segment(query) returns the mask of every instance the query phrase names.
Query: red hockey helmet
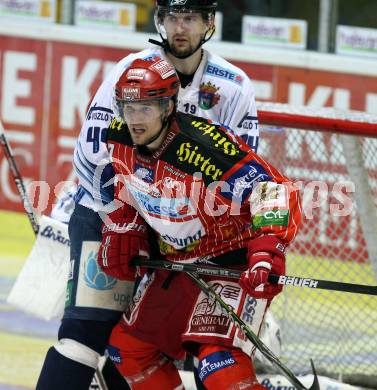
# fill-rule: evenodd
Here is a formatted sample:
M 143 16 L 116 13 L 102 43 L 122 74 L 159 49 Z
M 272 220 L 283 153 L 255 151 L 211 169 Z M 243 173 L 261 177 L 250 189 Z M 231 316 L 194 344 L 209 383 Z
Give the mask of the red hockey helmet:
M 158 59 L 149 60 L 135 59 L 123 73 L 116 84 L 115 89 L 115 99 L 114 112 L 124 121 L 123 109 L 124 103 L 139 102 L 149 100 L 158 100 L 165 105 L 171 98 L 176 99 L 180 84 L 178 76 L 173 66 L 164 60 Z

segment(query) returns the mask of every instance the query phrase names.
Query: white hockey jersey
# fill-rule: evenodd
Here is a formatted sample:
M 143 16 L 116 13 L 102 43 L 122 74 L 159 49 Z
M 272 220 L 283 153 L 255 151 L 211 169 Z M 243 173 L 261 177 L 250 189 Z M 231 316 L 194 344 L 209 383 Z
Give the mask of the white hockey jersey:
M 191 83 L 184 88 L 180 88 L 178 99 L 178 111 L 191 114 L 210 119 L 215 122 L 221 124 L 243 138 L 256 152 L 259 134 L 254 92 L 251 81 L 243 71 L 222 58 L 203 49 L 203 57 Z M 113 118 L 112 105 L 114 87 L 120 76 L 133 60 L 138 58 L 151 59 L 158 57 L 167 60 L 163 50 L 157 46 L 137 53 L 133 53 L 124 58 L 115 66 L 99 88 L 92 101 L 78 139 L 74 154 L 74 167 L 79 180 L 79 187 L 75 201 L 96 211 L 113 199 L 113 187 L 110 183 L 113 176 L 113 171 L 108 159 L 109 155 L 104 141 L 109 124 Z

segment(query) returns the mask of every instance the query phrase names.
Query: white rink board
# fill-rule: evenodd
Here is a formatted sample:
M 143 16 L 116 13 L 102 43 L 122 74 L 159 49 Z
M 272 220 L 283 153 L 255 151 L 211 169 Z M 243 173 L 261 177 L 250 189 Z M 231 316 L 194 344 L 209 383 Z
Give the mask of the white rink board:
M 305 51 L 298 52 L 294 50 L 272 48 L 262 48 L 257 46 L 226 42 L 208 42 L 205 47 L 217 54 L 229 60 L 235 60 L 263 64 L 287 66 L 338 72 L 373 76 L 377 76 L 377 68 L 376 63 L 368 59 L 351 58 L 346 56 Z M 155 34 L 135 33 L 129 32 L 125 33 L 104 31 L 100 32 L 90 30 L 86 31 L 78 30 L 75 26 L 59 25 L 46 26 L 42 25 L 20 23 L 1 20 L 0 29 L 0 35 L 66 42 L 108 47 L 141 50 L 148 47 L 148 38 L 159 39 L 159 35 Z

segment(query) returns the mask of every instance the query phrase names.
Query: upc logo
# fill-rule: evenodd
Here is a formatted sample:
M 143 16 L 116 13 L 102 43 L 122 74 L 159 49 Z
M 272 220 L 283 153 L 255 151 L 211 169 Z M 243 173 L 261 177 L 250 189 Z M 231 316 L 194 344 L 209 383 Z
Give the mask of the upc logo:
M 85 267 L 85 281 L 88 287 L 98 290 L 109 290 L 113 288 L 118 281 L 114 278 L 105 274 L 99 267 L 97 260 L 97 256 L 91 251 L 86 262 Z

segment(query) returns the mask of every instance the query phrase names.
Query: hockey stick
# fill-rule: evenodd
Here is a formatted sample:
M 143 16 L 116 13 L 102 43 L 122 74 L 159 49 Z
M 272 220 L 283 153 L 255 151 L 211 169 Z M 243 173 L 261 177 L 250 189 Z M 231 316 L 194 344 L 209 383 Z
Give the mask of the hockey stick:
M 25 185 L 22 177 L 19 170 L 11 147 L 6 137 L 4 128 L 0 120 L 0 143 L 4 153 L 9 165 L 13 178 L 18 190 L 20 197 L 23 202 L 25 210 L 36 237 L 38 235 L 39 227 L 38 220 L 32 205 L 26 191 Z M 95 372 L 93 380 L 90 386 L 89 390 L 107 390 L 107 387 L 104 382 L 102 375 L 97 367 Z
M 246 336 L 271 363 L 277 367 L 296 389 L 301 390 L 320 390 L 318 379 L 315 370 L 313 362 L 311 362 L 314 378 L 314 382 L 310 388 L 306 388 L 298 379 L 279 359 L 260 339 L 238 315 L 233 311 L 232 307 L 226 304 L 222 299 L 203 279 L 199 278 L 198 273 L 194 272 L 190 272 L 186 269 L 174 267 L 176 268 L 170 270 L 185 272 L 204 293 L 214 300 L 225 310 L 236 326 L 240 327 Z M 133 262 L 134 265 L 142 266 L 146 266 L 146 260 L 137 258 Z M 151 260 L 147 262 L 152 264 L 151 268 L 162 268 L 158 266 L 154 267 L 153 264 L 162 261 L 155 261 Z M 170 269 L 166 267 L 161 267 L 166 270 Z M 170 262 L 163 261 L 163 263 L 168 263 Z
M 25 210 L 31 224 L 33 230 L 36 236 L 38 234 L 39 226 L 37 218 L 30 200 L 27 195 L 26 189 L 21 175 L 18 168 L 10 145 L 5 135 L 4 128 L 0 120 L 0 143 L 3 150 L 5 156 L 7 160 L 15 183 L 17 187 L 20 197 L 23 202 Z
M 348 283 L 339 282 L 292 276 L 281 276 L 273 274 L 269 274 L 268 280 L 271 284 L 275 284 L 298 287 L 305 287 L 313 289 L 320 289 L 361 294 L 373 295 L 377 295 L 377 286 L 372 286 Z M 137 261 L 137 265 L 146 267 L 170 270 L 175 271 L 194 272 L 198 274 L 210 276 L 226 277 L 234 279 L 239 279 L 242 273 L 242 271 L 210 266 L 204 266 L 196 264 L 188 264 L 174 263 L 162 260 L 140 260 Z

